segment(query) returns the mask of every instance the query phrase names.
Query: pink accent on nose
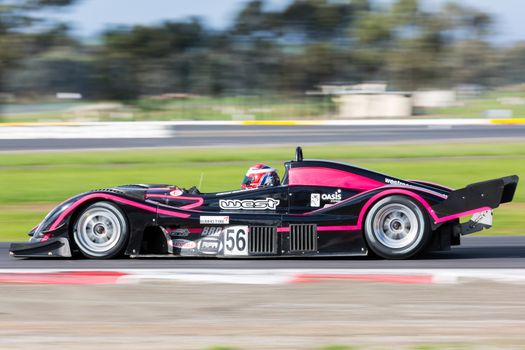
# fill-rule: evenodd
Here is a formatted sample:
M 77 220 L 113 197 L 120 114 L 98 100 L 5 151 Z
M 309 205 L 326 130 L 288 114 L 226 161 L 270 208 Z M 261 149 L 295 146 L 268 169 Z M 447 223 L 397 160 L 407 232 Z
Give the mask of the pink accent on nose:
M 361 191 L 370 190 L 385 185 L 384 183 L 366 177 L 342 170 L 319 167 L 306 167 L 302 168 L 291 168 L 289 171 L 289 185 L 294 186 L 302 185 L 336 187 Z
M 104 199 L 135 207 L 147 211 L 164 215 L 182 218 L 187 218 L 191 215 L 168 210 L 160 209 L 143 204 L 139 203 L 116 196 L 104 193 L 93 193 L 86 196 L 80 199 L 72 205 L 59 216 L 54 222 L 50 228 L 50 230 L 56 229 L 63 220 L 72 212 L 79 206 L 89 200 L 94 199 Z
M 155 194 L 147 194 L 145 199 L 154 198 L 159 198 L 177 200 L 182 200 L 195 201 L 195 203 L 188 204 L 181 207 L 179 209 L 183 209 L 187 210 L 192 209 L 199 207 L 204 203 L 204 199 L 201 197 L 192 197 L 178 196 Z

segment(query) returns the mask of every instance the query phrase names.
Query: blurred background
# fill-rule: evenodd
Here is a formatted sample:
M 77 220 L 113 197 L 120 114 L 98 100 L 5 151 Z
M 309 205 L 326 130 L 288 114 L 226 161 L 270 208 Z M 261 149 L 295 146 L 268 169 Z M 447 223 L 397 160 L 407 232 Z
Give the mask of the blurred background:
M 487 0 L 456 1 L 440 0 L 314 0 L 196 1 L 192 2 L 160 0 L 145 1 L 61 0 L 1 0 L 0 8 L 0 122 L 40 121 L 173 120 L 218 120 L 389 117 L 520 117 L 524 112 L 525 25 L 519 16 L 525 6 L 520 0 L 491 1 Z
M 26 233 L 63 199 L 93 189 L 136 183 L 168 183 L 188 188 L 197 185 L 204 192 L 238 189 L 247 167 L 262 161 L 283 171 L 282 162 L 291 159 L 296 145 L 303 145 L 305 157 L 343 161 L 407 179 L 427 180 L 456 188 L 478 181 L 515 174 L 525 177 L 525 2 L 520 0 L 110 0 L 0 0 L 0 254 L 0 269 L 55 266 L 62 268 L 185 268 L 189 273 L 204 265 L 214 269 L 313 267 L 323 270 L 369 266 L 390 269 L 393 262 L 351 259 L 222 261 L 141 259 L 89 262 L 83 260 L 23 261 L 8 257 L 8 242 L 28 240 Z M 154 282 L 143 285 L 89 286 L 6 286 L 0 283 L 0 348 L 21 349 L 91 349 L 95 346 L 118 349 L 331 349 L 522 349 L 525 342 L 523 286 L 484 282 L 430 285 L 401 285 L 373 282 L 244 286 L 239 285 Z M 485 266 L 523 268 L 523 251 L 525 187 L 519 185 L 514 201 L 495 211 L 494 228 L 476 235 L 512 235 L 516 237 L 473 237 L 469 242 L 490 242 L 445 253 L 397 263 L 407 268 L 446 266 L 473 268 Z

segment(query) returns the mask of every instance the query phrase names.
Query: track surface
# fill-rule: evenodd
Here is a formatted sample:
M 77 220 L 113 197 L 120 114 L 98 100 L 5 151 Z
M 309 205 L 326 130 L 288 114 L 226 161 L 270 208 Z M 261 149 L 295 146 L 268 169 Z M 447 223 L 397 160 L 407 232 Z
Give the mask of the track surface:
M 132 269 L 141 268 L 154 269 L 159 268 L 182 269 L 254 269 L 261 268 L 268 269 L 307 268 L 311 269 L 388 268 L 426 269 L 431 268 L 525 268 L 525 236 L 474 236 L 464 238 L 461 246 L 452 248 L 450 252 L 431 253 L 416 259 L 400 261 L 390 261 L 368 258 L 337 258 L 287 259 L 231 259 L 193 258 L 153 259 L 149 258 L 135 259 L 102 260 L 28 259 L 14 259 L 8 255 L 9 243 L 0 243 L 0 269 L 51 269 L 55 268 L 70 269 L 95 269 L 128 268 Z
M 164 138 L 114 139 L 77 139 L 73 140 L 61 139 L 0 140 L 0 151 L 59 150 L 163 147 L 195 147 L 280 144 L 287 145 L 330 143 L 396 142 L 436 141 L 440 140 L 457 141 L 480 139 L 488 140 L 493 139 L 525 139 L 525 125 L 450 126 L 263 126 L 257 125 L 247 126 L 175 126 L 172 131 L 172 137 Z
M 300 349 L 378 349 L 401 350 L 411 349 L 522 350 L 525 343 L 525 302 L 523 298 L 523 285 L 472 282 L 456 284 L 426 285 L 355 282 L 305 283 L 279 285 L 239 285 L 156 282 L 144 284 L 72 286 L 54 285 L 0 285 L 0 348 L 15 350 L 76 350 L 109 349 L 115 350 L 172 349 L 200 350 L 205 349 L 295 350 Z M 349 345 L 337 347 L 331 344 Z

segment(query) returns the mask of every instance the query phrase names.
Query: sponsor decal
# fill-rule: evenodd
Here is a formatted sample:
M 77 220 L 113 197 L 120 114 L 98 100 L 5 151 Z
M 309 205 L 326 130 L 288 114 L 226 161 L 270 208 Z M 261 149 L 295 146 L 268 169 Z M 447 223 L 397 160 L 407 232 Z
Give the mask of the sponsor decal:
M 170 196 L 175 196 L 173 197 L 181 196 L 183 193 L 183 191 L 177 188 L 177 189 L 170 192 Z
M 199 251 L 203 254 L 217 254 L 220 252 L 222 245 L 221 241 L 216 237 L 205 237 L 199 241 L 198 248 Z
M 321 195 L 318 193 L 312 193 L 311 196 L 311 201 L 310 206 L 313 207 L 320 207 L 320 205 Z
M 322 200 L 327 201 L 328 201 L 331 203 L 336 203 L 340 201 L 341 201 L 342 198 L 341 189 L 339 189 L 335 192 L 330 194 L 324 194 L 321 196 Z
M 385 178 L 385 183 L 391 184 L 394 185 L 407 186 L 412 187 L 412 186 L 406 183 L 402 182 L 401 181 L 388 178 Z
M 188 237 L 190 234 L 189 230 L 184 228 L 180 229 L 177 229 L 173 231 L 170 232 L 170 236 L 179 237 Z
M 281 201 L 270 198 L 267 198 L 263 200 L 220 200 L 219 205 L 221 209 L 232 210 L 275 210 Z
M 402 186 L 411 188 L 416 189 L 422 189 L 421 187 L 406 183 L 401 181 L 388 178 L 385 178 L 385 183 L 387 183 L 396 186 Z M 447 196 L 441 193 L 428 189 L 424 188 L 425 191 L 432 193 L 439 196 L 445 196 L 445 199 Z
M 183 249 L 192 249 L 196 248 L 197 244 L 193 241 L 182 239 L 177 239 L 173 240 L 173 246 L 174 248 Z
M 200 216 L 200 224 L 229 224 L 229 216 Z
M 209 226 L 211 227 L 204 227 L 201 235 L 204 236 L 220 236 L 220 235 L 222 231 L 222 227 L 215 227 Z

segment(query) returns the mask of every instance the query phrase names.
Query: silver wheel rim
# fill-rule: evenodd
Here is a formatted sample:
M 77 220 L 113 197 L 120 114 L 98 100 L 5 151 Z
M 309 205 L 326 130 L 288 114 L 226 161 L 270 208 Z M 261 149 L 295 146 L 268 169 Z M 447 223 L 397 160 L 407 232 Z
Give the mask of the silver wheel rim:
M 407 247 L 413 244 L 418 239 L 420 228 L 419 220 L 414 212 L 407 206 L 400 204 L 388 204 L 379 209 L 375 215 L 372 226 L 373 232 L 378 241 L 385 246 L 392 249 L 398 249 Z
M 89 209 L 83 213 L 77 222 L 74 233 L 75 241 L 81 250 L 91 255 L 101 257 L 105 255 L 119 243 L 123 231 L 121 214 L 104 207 L 98 206 Z

